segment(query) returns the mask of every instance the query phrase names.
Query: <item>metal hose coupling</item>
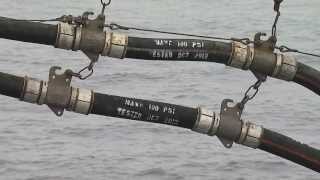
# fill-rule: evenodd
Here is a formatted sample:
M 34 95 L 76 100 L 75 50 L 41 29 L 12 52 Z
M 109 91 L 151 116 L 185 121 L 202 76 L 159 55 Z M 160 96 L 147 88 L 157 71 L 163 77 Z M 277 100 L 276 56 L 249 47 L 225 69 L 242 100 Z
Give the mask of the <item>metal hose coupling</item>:
M 286 54 L 278 53 L 275 54 L 276 58 L 276 62 L 271 76 L 276 78 L 281 79 L 288 81 L 289 81 L 293 80 L 297 72 L 297 62 L 295 58 Z
M 121 59 L 125 58 L 126 53 L 127 49 L 128 41 L 128 36 L 124 34 L 122 34 L 111 32 L 107 33 L 106 31 L 105 44 L 103 50 L 101 54 L 102 56 L 106 56 L 115 58 L 119 58 Z
M 123 34 L 116 33 L 110 32 L 105 32 L 101 26 L 104 27 L 104 17 L 98 16 L 95 20 L 88 19 L 82 24 L 77 24 L 62 22 L 58 24 L 58 28 L 56 41 L 55 46 L 57 48 L 76 51 L 80 50 L 84 52 L 92 61 L 96 62 L 100 55 L 105 56 L 123 59 L 125 56 L 127 50 L 128 40 L 128 36 Z
M 216 116 L 215 112 L 211 111 L 201 107 L 199 107 L 198 110 L 198 117 L 196 122 L 192 130 L 199 133 L 211 135 L 211 136 L 215 135 L 219 127 L 219 125 L 220 119 L 216 117 Z
M 93 101 L 93 92 L 89 90 L 82 89 L 71 87 L 70 85 L 72 77 L 68 70 L 61 74 L 58 74 L 56 71 L 62 68 L 58 67 L 51 67 L 49 75 L 49 80 L 48 82 L 31 78 L 25 77 L 24 84 L 24 89 L 21 96 L 21 100 L 27 102 L 40 105 L 45 104 L 58 116 L 62 116 L 65 109 L 78 113 L 86 115 L 90 113 Z
M 192 130 L 203 134 L 207 134 L 210 136 L 216 135 L 218 138 L 226 148 L 231 148 L 234 142 L 253 148 L 257 148 L 259 146 L 261 137 L 263 132 L 262 126 L 258 126 L 252 123 L 248 122 L 243 122 L 240 118 L 240 109 L 237 103 L 235 106 L 229 104 L 234 104 L 232 100 L 227 99 L 222 102 L 221 107 L 220 116 L 217 116 L 215 112 L 199 107 L 199 113 L 198 118 Z
M 259 47 L 255 47 L 251 44 L 246 45 L 241 42 L 235 41 L 231 43 L 233 48 L 228 65 L 239 69 L 248 70 L 280 79 L 290 81 L 295 77 L 297 70 L 297 63 L 296 59 L 286 54 L 283 54 L 279 52 L 275 52 L 269 48 Z

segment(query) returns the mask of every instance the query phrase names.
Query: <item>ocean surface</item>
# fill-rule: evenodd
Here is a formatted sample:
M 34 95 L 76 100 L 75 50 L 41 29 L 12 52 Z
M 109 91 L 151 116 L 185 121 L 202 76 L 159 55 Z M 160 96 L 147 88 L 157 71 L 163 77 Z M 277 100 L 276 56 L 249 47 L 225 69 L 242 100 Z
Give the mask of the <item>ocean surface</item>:
M 46 106 L 31 105 L 11 98 L 0 96 L 0 180 L 83 180 L 118 179 L 147 180 L 151 179 L 168 180 L 264 180 L 269 179 L 320 180 L 320 175 L 310 170 L 265 152 L 236 145 L 231 149 L 225 149 L 216 137 L 210 137 L 187 130 L 174 127 L 92 115 L 84 116 L 68 112 L 61 118 L 56 117 Z M 223 66 L 216 63 L 147 61 L 129 59 L 119 60 L 105 57 L 100 59 L 91 78 L 85 81 L 76 80 L 73 85 L 109 94 L 154 100 L 194 107 L 201 106 L 218 111 L 221 102 L 225 97 L 240 101 L 248 86 L 256 81 L 251 73 Z M 252 37 L 258 31 L 270 33 L 274 16 L 272 0 L 222 0 L 218 1 L 208 0 L 114 0 L 107 10 L 108 22 L 116 22 L 124 25 L 206 35 L 233 37 Z M 269 78 L 253 101 L 248 103 L 243 118 L 292 137 L 320 149 L 320 97 L 299 85 Z M 88 64 L 88 58 L 80 52 L 70 52 L 42 45 L 30 44 L 0 39 L 0 71 L 23 76 L 26 75 L 46 80 L 50 66 L 56 65 L 76 70 Z M 287 0 L 282 5 L 282 15 L 279 22 L 279 43 L 310 52 L 320 53 L 320 0 Z M 0 0 L 0 16 L 27 19 L 52 18 L 67 14 L 81 15 L 85 10 L 100 12 L 99 0 L 56 0 L 52 1 L 36 0 Z M 311 57 L 293 54 L 301 61 L 320 70 L 320 59 Z M 130 31 L 124 32 L 132 36 L 149 37 L 173 37 L 171 36 Z

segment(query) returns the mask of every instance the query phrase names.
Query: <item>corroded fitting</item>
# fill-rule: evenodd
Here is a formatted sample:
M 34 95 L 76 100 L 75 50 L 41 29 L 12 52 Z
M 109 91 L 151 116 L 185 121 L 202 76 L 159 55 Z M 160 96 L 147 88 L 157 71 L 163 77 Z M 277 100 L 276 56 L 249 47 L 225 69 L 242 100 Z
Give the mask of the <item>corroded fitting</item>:
M 42 81 L 35 79 L 26 77 L 25 79 L 24 88 L 21 98 L 21 100 L 27 102 L 40 105 L 45 104 L 49 106 L 49 107 L 53 105 L 51 104 L 57 104 L 51 99 L 53 98 L 48 98 L 48 83 L 44 81 Z M 70 111 L 73 111 L 77 113 L 84 114 L 88 115 L 90 113 L 93 101 L 93 92 L 90 90 L 82 89 L 71 87 L 71 92 L 68 91 L 64 92 L 66 97 L 69 97 L 70 101 L 66 104 L 62 106 L 58 106 L 58 108 L 66 109 Z M 58 98 L 61 96 L 57 97 Z
M 245 122 L 247 123 L 243 123 L 242 128 L 242 130 L 238 141 L 237 142 L 237 143 L 253 148 L 257 148 L 260 144 L 260 139 L 262 135 L 263 131 L 263 130 L 262 126 L 259 126 L 249 122 Z
M 254 49 L 252 46 L 243 44 L 244 43 L 234 41 L 232 44 L 233 49 L 231 57 L 229 61 L 229 65 L 233 67 L 245 70 L 248 70 L 250 67 L 252 63 L 254 56 Z
M 42 81 L 41 86 L 41 91 L 40 96 L 38 102 L 39 105 L 45 104 L 47 95 L 48 87 L 48 83 L 46 81 Z
M 293 80 L 294 76 L 295 77 L 297 70 L 297 61 L 291 56 L 284 54 L 277 53 L 276 56 L 276 64 L 274 68 L 274 70 L 272 74 L 273 77 L 284 80 L 289 81 Z
M 124 34 L 112 33 L 107 33 L 106 31 L 105 45 L 103 50 L 101 54 L 102 56 L 106 56 L 123 59 L 125 56 L 127 48 L 128 42 L 128 36 Z
M 84 114 L 88 115 L 90 112 L 93 100 L 93 92 L 90 90 L 76 88 L 72 88 L 72 91 L 69 105 L 67 109 L 67 110 L 76 112 L 77 113 Z
M 74 43 L 72 49 L 74 51 L 80 50 L 81 41 L 82 37 L 82 28 L 83 30 L 82 26 L 77 26 L 75 29 L 75 34 Z
M 199 108 L 199 115 L 197 120 L 192 130 L 196 132 L 197 132 L 210 135 L 211 136 L 215 135 L 219 126 L 219 119 L 217 118 L 216 117 L 214 112 L 203 108 Z
M 24 90 L 21 97 L 21 100 L 27 102 L 37 104 L 39 100 L 41 95 L 42 95 L 42 86 L 43 82 L 39 80 L 31 78 L 25 77 L 25 81 Z
M 233 48 L 228 65 L 237 68 L 245 70 L 249 70 L 260 73 L 264 75 L 268 75 L 282 80 L 291 81 L 295 77 L 297 70 L 297 61 L 292 57 L 288 55 L 280 53 L 274 53 L 273 51 L 269 51 L 262 49 L 256 49 L 252 46 L 244 44 L 240 42 L 232 42 L 232 46 Z
M 75 26 L 71 25 L 67 23 L 59 23 L 58 25 L 58 29 L 56 41 L 55 47 L 58 48 L 69 50 L 73 49 L 74 47 L 74 45 L 76 34 Z M 81 36 L 80 37 L 81 39 Z

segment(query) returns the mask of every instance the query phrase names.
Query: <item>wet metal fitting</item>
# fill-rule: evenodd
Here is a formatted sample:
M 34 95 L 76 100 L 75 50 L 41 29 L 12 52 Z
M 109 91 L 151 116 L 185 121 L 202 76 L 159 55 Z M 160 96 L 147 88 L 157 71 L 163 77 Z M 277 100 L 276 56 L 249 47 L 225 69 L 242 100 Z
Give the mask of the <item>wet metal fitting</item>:
M 90 113 L 93 101 L 93 92 L 90 90 L 75 88 L 70 86 L 71 80 L 72 78 L 69 74 L 70 70 L 66 70 L 63 74 L 57 74 L 56 71 L 62 69 L 59 67 L 51 67 L 49 75 L 49 81 L 47 82 L 25 77 L 23 94 L 22 92 L 21 99 L 23 101 L 40 105 L 45 104 L 58 116 L 62 115 L 65 109 L 86 115 Z
M 260 139 L 262 135 L 263 131 L 263 130 L 262 126 L 259 126 L 249 122 L 247 122 L 243 124 L 241 134 L 237 143 L 242 144 L 249 147 L 253 148 L 257 148 L 260 144 Z
M 69 106 L 67 110 L 69 111 L 73 111 L 77 113 L 84 114 L 88 115 L 90 112 L 93 100 L 93 92 L 90 90 L 76 88 L 72 88 L 71 98 L 70 101 Z
M 58 26 L 58 30 L 56 42 L 55 47 L 58 48 L 69 50 L 74 49 L 74 45 L 76 37 L 75 26 L 71 25 L 67 23 L 59 23 Z M 79 33 L 78 31 L 77 37 L 79 37 Z M 77 44 L 79 40 L 77 40 L 76 42 Z M 81 34 L 80 37 L 81 39 Z
M 284 80 L 289 81 L 293 80 L 294 76 L 295 77 L 297 70 L 297 61 L 291 56 L 283 54 L 277 53 L 276 56 L 276 64 L 274 68 L 274 70 L 272 74 L 273 77 Z
M 81 41 L 82 37 L 82 26 L 77 26 L 75 29 L 75 36 L 74 43 L 72 49 L 74 51 L 80 50 Z
M 42 105 L 46 103 L 46 100 L 48 88 L 48 83 L 45 81 L 40 81 L 42 82 L 41 86 L 42 84 L 41 88 L 41 92 L 38 102 L 39 105 Z
M 37 104 L 39 100 L 41 95 L 42 97 L 43 95 L 42 90 L 42 86 L 43 82 L 32 78 L 25 77 L 25 82 L 24 91 L 21 97 L 21 100 L 27 102 Z
M 201 133 L 206 134 L 213 136 L 216 133 L 219 126 L 219 118 L 218 120 L 215 116 L 215 114 L 213 111 L 207 110 L 203 108 L 199 108 L 199 114 L 198 119 L 194 126 L 193 131 Z
M 241 133 L 241 130 L 243 122 L 241 119 L 241 110 L 239 107 L 239 105 L 234 103 L 233 100 L 229 99 L 224 99 L 221 105 L 220 116 L 220 121 L 218 130 L 216 134 L 219 139 L 226 148 L 231 148 L 233 144 L 233 142 L 237 141 Z
M 250 67 L 252 63 L 254 56 L 254 49 L 252 46 L 243 44 L 244 43 L 238 42 L 232 42 L 233 49 L 231 57 L 228 64 L 233 67 L 241 69 L 248 70 Z
M 123 59 L 125 56 L 127 48 L 128 40 L 128 36 L 124 34 L 112 33 L 106 33 L 105 45 L 103 50 L 101 54 L 102 56 L 106 56 Z

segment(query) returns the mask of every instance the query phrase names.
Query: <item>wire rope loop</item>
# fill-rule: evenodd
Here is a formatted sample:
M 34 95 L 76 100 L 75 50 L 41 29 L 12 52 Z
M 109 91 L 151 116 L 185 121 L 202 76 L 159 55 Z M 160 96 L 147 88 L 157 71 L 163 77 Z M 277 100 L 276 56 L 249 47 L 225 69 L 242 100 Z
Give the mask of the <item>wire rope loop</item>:
M 107 26 L 112 30 L 117 30 L 121 29 L 120 25 L 119 25 L 115 23 L 111 23 L 111 24 Z
M 106 6 L 110 5 L 111 1 L 112 0 L 108 0 L 107 4 L 106 2 L 103 1 L 105 0 L 100 0 L 101 4 L 106 7 Z
M 90 69 L 90 65 L 86 67 L 85 67 L 82 69 L 77 73 L 79 75 L 77 77 L 82 80 L 84 80 L 90 77 L 94 72 L 93 68 L 91 67 Z M 84 73 L 87 69 L 88 70 L 88 74 L 87 75 L 83 75 L 83 71 Z
M 102 7 L 102 15 L 105 11 L 105 8 L 110 5 L 111 1 L 112 0 L 109 0 L 106 4 L 106 2 L 103 1 L 105 0 L 100 0 Z

